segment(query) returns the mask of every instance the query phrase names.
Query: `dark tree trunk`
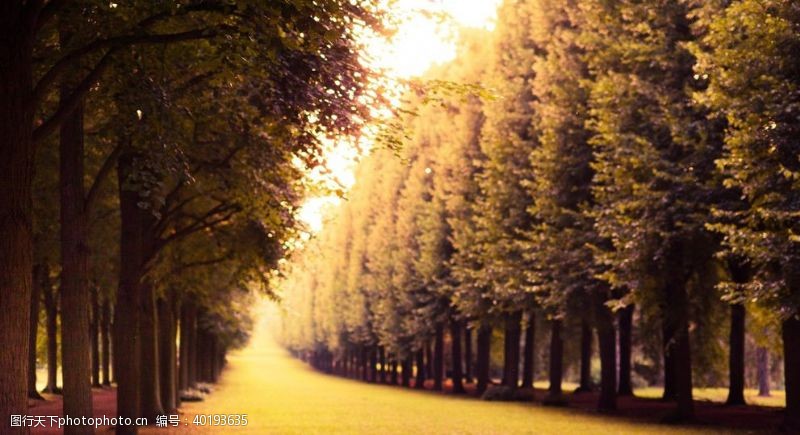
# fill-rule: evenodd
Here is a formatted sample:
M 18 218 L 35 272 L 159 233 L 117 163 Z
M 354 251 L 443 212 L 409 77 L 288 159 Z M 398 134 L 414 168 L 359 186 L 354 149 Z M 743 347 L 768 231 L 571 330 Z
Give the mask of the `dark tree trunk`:
M 434 368 L 434 362 L 432 346 L 432 341 L 429 339 L 425 341 L 425 354 L 426 370 L 427 378 L 431 378 L 433 376 Z
M 464 349 L 464 355 L 465 369 L 464 376 L 465 382 L 470 383 L 472 382 L 473 371 L 472 368 L 473 357 L 472 346 L 472 328 L 467 325 L 465 327 L 464 340 L 465 344 Z
M 480 395 L 484 393 L 488 387 L 489 383 L 491 341 L 492 329 L 491 325 L 486 321 L 482 321 L 477 332 L 477 360 L 476 364 L 477 374 L 477 393 Z
M 581 334 L 580 377 L 579 386 L 576 390 L 576 392 L 588 392 L 593 390 L 591 375 L 592 341 L 592 330 L 588 320 L 585 316 L 581 320 Z
M 771 397 L 770 386 L 769 361 L 769 353 L 767 348 L 759 346 L 756 350 L 757 368 L 758 395 L 761 397 Z
M 158 330 L 159 338 L 159 354 L 160 364 L 159 369 L 160 381 L 159 379 L 161 400 L 164 410 L 168 413 L 174 413 L 177 408 L 176 375 L 176 340 L 174 304 L 168 292 L 165 296 L 158 298 L 158 312 L 159 326 Z
M 30 304 L 30 316 L 28 364 L 28 398 L 40 400 L 43 399 L 37 390 L 36 385 L 36 346 L 38 331 L 39 308 L 43 278 L 42 276 L 44 268 L 38 264 L 33 268 L 32 283 L 32 288 Z
M 111 381 L 110 365 L 111 349 L 110 325 L 111 323 L 111 306 L 108 298 L 104 298 L 102 306 L 102 315 L 100 332 L 101 336 L 102 354 L 102 384 L 105 386 L 111 386 Z
M 92 286 L 91 291 L 92 308 L 91 329 L 91 351 L 92 373 L 92 387 L 101 387 L 100 368 L 100 340 L 99 336 L 100 330 L 100 315 L 101 317 L 98 290 L 96 286 Z
M 378 382 L 378 373 L 377 362 L 378 364 L 377 346 L 370 346 L 370 381 L 374 383 Z
M 518 388 L 519 376 L 520 343 L 522 311 L 518 311 L 507 314 L 505 318 L 504 354 L 503 385 L 514 388 Z
M 57 381 L 58 360 L 57 355 L 58 313 L 58 294 L 52 284 L 48 266 L 44 265 L 42 289 L 44 296 L 44 300 L 46 319 L 47 351 L 47 384 L 43 392 L 54 393 L 58 392 Z
M 729 343 L 729 392 L 726 405 L 745 405 L 744 393 L 745 363 L 745 307 L 741 304 L 731 304 L 731 317 Z
M 784 413 L 783 429 L 789 432 L 800 433 L 800 319 L 793 317 L 783 322 L 782 327 L 782 332 L 784 356 L 784 367 L 786 402 Z
M 146 280 L 142 285 L 141 297 L 142 311 L 140 324 L 141 344 L 141 354 L 140 403 L 142 416 L 154 421 L 157 416 L 165 414 L 161 398 L 161 394 L 159 370 L 158 335 L 156 302 L 153 284 Z
M 31 6 L 19 0 L 0 2 L 0 115 L 0 185 L 2 189 L 0 196 L 0 312 L 0 335 L 3 341 L 0 351 L 0 418 L 4 419 L 3 426 L 8 425 L 9 415 L 25 415 L 28 409 L 27 396 L 29 321 L 33 261 L 32 234 L 32 187 L 34 152 L 32 133 L 34 106 L 32 102 L 32 50 L 34 33 L 26 14 Z M 8 434 L 27 433 L 27 428 L 9 428 Z
M 599 411 L 610 411 L 617 409 L 617 383 L 616 344 L 616 335 L 614 327 L 614 317 L 610 310 L 605 303 L 608 299 L 607 295 L 595 293 L 595 313 L 598 342 L 598 347 L 601 363 L 601 369 L 600 392 L 597 407 Z
M 563 341 L 561 337 L 562 321 L 557 319 L 551 321 L 551 329 L 549 363 L 549 385 L 548 392 L 550 397 L 557 398 L 562 396 L 563 364 Z
M 522 364 L 522 388 L 533 388 L 533 379 L 536 367 L 536 351 L 536 314 L 532 310 L 528 312 L 527 324 L 525 326 L 525 347 L 524 358 Z
M 385 349 L 382 345 L 379 349 L 379 353 L 380 375 L 380 383 L 386 383 L 387 368 L 386 363 L 386 354 Z
M 391 384 L 393 385 L 397 385 L 398 383 L 398 366 L 397 362 L 394 358 L 391 362 L 390 366 L 391 372 Z
M 88 230 L 85 209 L 84 166 L 83 102 L 66 119 L 61 126 L 60 135 L 60 214 L 61 236 L 61 299 L 62 339 L 61 343 L 64 414 L 77 417 L 91 417 L 93 408 L 91 389 L 90 332 L 90 294 L 88 274 Z M 64 429 L 66 434 L 87 434 L 94 433 L 93 427 L 68 426 Z M 62 101 L 69 97 L 73 88 L 67 83 L 61 89 Z M 69 39 L 61 32 L 62 44 Z
M 412 371 L 413 363 L 411 355 L 409 355 L 403 360 L 402 367 L 402 386 L 406 387 L 410 387 L 410 380 L 412 375 Z
M 686 292 L 685 283 L 680 282 L 670 284 L 667 289 L 667 301 L 665 321 L 668 330 L 674 331 L 668 352 L 672 359 L 674 388 L 676 407 L 674 414 L 667 419 L 678 422 L 689 421 L 694 418 L 694 412 L 692 390 L 692 378 L 691 351 L 689 339 L 688 296 Z
M 137 192 L 126 188 L 128 178 L 133 170 L 135 156 L 123 151 L 118 160 L 118 179 L 121 222 L 120 249 L 120 279 L 116 301 L 114 325 L 115 377 L 117 384 L 117 412 L 119 416 L 134 419 L 139 417 L 140 413 L 139 375 L 140 371 L 140 333 L 139 320 L 141 309 L 140 282 L 140 271 L 143 264 L 143 211 L 138 207 L 139 197 Z M 133 426 L 119 425 L 116 429 L 117 434 L 135 434 L 138 430 Z
M 424 358 L 424 353 L 423 349 L 419 349 L 416 353 L 416 367 L 417 369 L 415 383 L 415 389 L 424 389 L 424 385 L 426 377 L 426 370 Z
M 433 359 L 434 363 L 433 372 L 433 376 L 434 384 L 433 389 L 440 392 L 443 388 L 444 355 L 444 333 L 442 324 L 438 323 L 435 328 L 434 351 Z
M 461 348 L 461 343 L 462 339 L 461 334 L 463 327 L 460 321 L 451 321 L 451 342 L 452 346 L 451 350 L 452 356 L 452 370 L 453 392 L 457 394 L 463 394 L 465 391 L 463 385 L 462 357 Z
M 187 379 L 189 388 L 195 388 L 199 379 L 198 352 L 199 345 L 198 340 L 199 334 L 197 318 L 198 320 L 198 308 L 194 305 L 192 305 L 191 316 L 188 331 L 188 354 L 187 363 L 188 377 Z
M 632 334 L 633 314 L 635 309 L 635 305 L 629 305 L 618 311 L 619 339 L 619 355 L 620 359 L 619 366 L 619 382 L 617 392 L 618 396 L 633 396 L 631 372 L 632 368 Z
M 669 401 L 677 400 L 675 373 L 675 362 L 674 343 L 671 342 L 674 340 L 675 332 L 664 322 L 662 329 L 664 376 L 664 388 L 662 398 L 662 400 Z

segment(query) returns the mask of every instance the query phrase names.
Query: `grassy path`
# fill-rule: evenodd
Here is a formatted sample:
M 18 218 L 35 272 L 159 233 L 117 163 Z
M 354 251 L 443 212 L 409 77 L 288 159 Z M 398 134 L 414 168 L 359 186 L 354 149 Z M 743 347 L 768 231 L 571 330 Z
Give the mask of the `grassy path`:
M 576 410 L 547 408 L 533 404 L 486 402 L 425 392 L 417 392 L 389 386 L 372 385 L 317 373 L 291 357 L 270 339 L 268 334 L 262 333 L 254 337 L 250 347 L 230 357 L 228 367 L 215 391 L 204 402 L 185 404 L 181 420 L 190 424 L 169 430 L 146 429 L 143 433 L 220 433 L 235 432 L 259 434 L 328 434 L 333 433 L 364 434 L 535 434 L 651 434 L 731 433 L 698 427 L 677 428 L 599 416 Z M 248 426 L 244 428 L 198 427 L 191 424 L 196 414 L 248 414 Z

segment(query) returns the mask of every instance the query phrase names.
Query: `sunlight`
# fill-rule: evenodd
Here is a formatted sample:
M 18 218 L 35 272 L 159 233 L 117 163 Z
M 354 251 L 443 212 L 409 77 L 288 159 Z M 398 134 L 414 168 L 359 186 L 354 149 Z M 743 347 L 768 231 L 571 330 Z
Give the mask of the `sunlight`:
M 456 54 L 456 42 L 459 32 L 465 28 L 493 28 L 499 0 L 388 0 L 387 7 L 398 24 L 396 33 L 389 40 L 372 36 L 365 36 L 365 44 L 367 51 L 364 55 L 364 61 L 376 68 L 385 71 L 386 79 L 391 82 L 419 76 L 435 65 L 453 60 Z M 345 141 L 327 146 L 324 154 L 325 164 L 323 168 L 312 171 L 308 176 L 309 180 L 346 191 L 356 182 L 353 172 L 354 167 L 361 153 L 369 151 L 368 143 L 357 147 Z M 319 232 L 324 227 L 324 214 L 340 202 L 338 195 L 326 195 L 307 198 L 297 216 L 313 234 Z

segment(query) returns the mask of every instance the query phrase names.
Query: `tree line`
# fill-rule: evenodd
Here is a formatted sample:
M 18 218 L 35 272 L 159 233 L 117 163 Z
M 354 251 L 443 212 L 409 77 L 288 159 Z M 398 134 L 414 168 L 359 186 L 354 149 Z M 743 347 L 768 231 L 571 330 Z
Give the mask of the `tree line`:
M 500 7 L 494 32 L 463 31 L 456 60 L 432 69 L 428 79 L 477 85 L 464 95 L 410 91 L 405 102 L 407 141 L 402 151 L 375 150 L 357 165 L 356 183 L 341 206 L 332 211 L 324 230 L 288 261 L 279 290 L 284 300 L 281 340 L 291 350 L 324 370 L 393 382 L 423 387 L 427 377 L 439 391 L 448 376 L 456 393 L 475 375 L 479 394 L 491 385 L 493 343 L 502 338 L 502 392 L 491 392 L 513 398 L 531 387 L 536 374 L 545 372 L 550 382 L 546 403 L 562 404 L 566 362 L 577 361 L 581 389 L 591 388 L 591 355 L 595 332 L 600 362 L 598 409 L 615 410 L 618 396 L 632 394 L 632 380 L 639 376 L 664 385 L 664 399 L 675 402 L 672 422 L 694 418 L 692 388 L 696 385 L 729 385 L 728 405 L 743 404 L 746 372 L 757 365 L 761 387 L 769 387 L 768 356 L 782 357 L 786 394 L 785 427 L 800 427 L 800 288 L 797 281 L 798 141 L 800 89 L 800 8 L 787 0 L 646 1 L 505 0 Z M 540 327 L 547 328 L 547 345 L 536 342 Z M 536 367 L 546 354 L 546 370 Z
M 27 415 L 27 396 L 36 398 L 36 350 L 40 313 L 44 311 L 49 392 L 63 391 L 64 415 L 92 417 L 92 386 L 117 384 L 117 415 L 134 419 L 173 412 L 180 403 L 180 391 L 217 378 L 227 351 L 244 343 L 249 332 L 254 289 L 268 290 L 276 265 L 296 236 L 295 212 L 307 188 L 303 174 L 320 165 L 323 139 L 354 134 L 370 119 L 370 108 L 381 102 L 373 81 L 377 74 L 360 62 L 360 32 L 382 32 L 383 19 L 375 3 L 333 0 L 126 2 L 15 0 L 0 5 L 0 326 L 0 414 L 4 433 L 26 433 L 28 428 L 8 427 L 11 415 Z M 93 428 L 70 426 L 65 433 L 93 433 Z M 137 427 L 117 427 L 117 433 L 136 433 Z M 56 385 L 59 362 L 63 373 L 63 387 Z

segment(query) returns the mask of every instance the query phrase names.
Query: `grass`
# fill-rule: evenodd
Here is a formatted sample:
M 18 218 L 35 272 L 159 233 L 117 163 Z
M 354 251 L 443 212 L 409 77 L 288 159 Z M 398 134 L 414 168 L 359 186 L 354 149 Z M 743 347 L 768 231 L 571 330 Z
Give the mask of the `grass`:
M 775 407 L 785 407 L 785 395 L 784 391 L 772 391 L 770 397 L 759 397 L 757 389 L 745 389 L 745 400 L 749 405 L 753 405 Z M 695 400 L 704 400 L 719 403 L 725 403 L 729 391 L 725 388 L 694 388 L 693 393 Z M 635 395 L 640 397 L 649 398 L 657 398 L 661 397 L 663 390 L 659 387 L 649 387 L 645 388 L 640 388 L 635 390 Z
M 265 334 L 259 334 L 249 348 L 229 357 L 229 366 L 216 390 L 204 402 L 184 404 L 182 420 L 190 423 L 173 432 L 221 433 L 221 427 L 193 427 L 191 421 L 196 414 L 247 414 L 249 425 L 234 432 L 281 434 L 328 434 L 332 433 L 365 434 L 560 434 L 698 434 L 731 433 L 704 427 L 673 427 L 612 418 L 574 410 L 547 408 L 533 404 L 488 402 L 380 385 L 372 385 L 318 373 L 290 357 Z M 149 428 L 143 433 L 162 433 L 166 431 Z

